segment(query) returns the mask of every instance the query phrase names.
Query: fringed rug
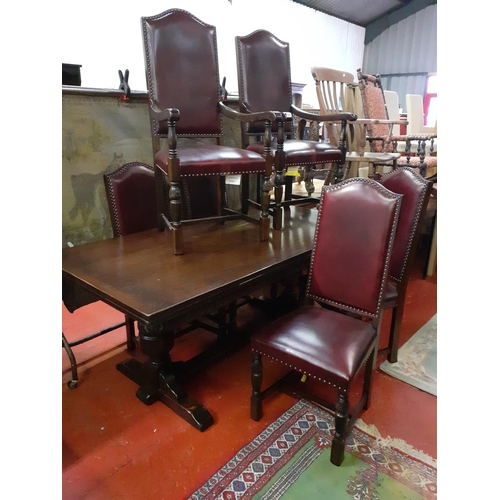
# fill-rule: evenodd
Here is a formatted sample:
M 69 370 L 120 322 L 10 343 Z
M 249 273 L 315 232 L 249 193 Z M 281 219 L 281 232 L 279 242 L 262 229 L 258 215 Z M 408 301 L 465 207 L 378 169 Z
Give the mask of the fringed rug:
M 433 395 L 437 395 L 437 313 L 409 339 L 398 351 L 398 361 L 392 364 L 385 360 L 380 366 L 380 369 L 386 373 Z
M 345 458 L 341 466 L 337 467 L 330 463 L 331 437 L 334 431 L 334 417 L 328 412 L 304 400 L 300 400 L 252 441 L 244 447 L 200 488 L 190 496 L 188 500 L 292 499 L 299 500 L 345 500 L 437 499 L 437 472 L 435 460 L 411 447 L 402 440 L 388 438 L 382 439 L 375 427 L 366 425 L 359 419 L 347 440 Z

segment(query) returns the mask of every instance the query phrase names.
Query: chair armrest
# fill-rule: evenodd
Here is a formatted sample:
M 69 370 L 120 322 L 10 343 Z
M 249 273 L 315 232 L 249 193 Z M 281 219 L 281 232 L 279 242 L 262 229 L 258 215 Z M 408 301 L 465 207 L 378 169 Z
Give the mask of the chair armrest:
M 419 141 L 417 140 L 425 141 L 437 138 L 437 134 L 433 133 L 423 133 L 419 134 L 401 136 L 405 138 L 401 140 Z
M 299 108 L 294 105 L 291 105 L 291 112 L 298 117 L 313 121 L 330 121 L 328 122 L 337 121 L 347 121 L 352 122 L 357 120 L 357 116 L 353 113 L 347 112 L 339 113 L 331 115 L 322 115 L 318 114 L 310 113 Z
M 176 108 L 167 108 L 162 110 L 158 108 L 156 102 L 150 102 L 150 110 L 152 118 L 158 121 L 166 121 L 164 120 L 173 121 L 178 121 L 180 118 L 180 111 Z
M 403 135 L 391 135 L 389 140 L 401 142 L 406 142 L 408 146 L 412 141 L 424 143 L 424 144 L 428 141 L 432 141 L 437 138 L 437 134 L 429 134 L 421 133 L 423 134 Z
M 169 150 L 173 153 L 177 148 L 177 142 L 176 123 L 180 118 L 180 111 L 176 108 L 159 109 L 156 102 L 150 100 L 150 116 L 159 122 L 162 121 L 167 121 L 168 125 L 168 138 L 167 142 Z M 156 134 L 153 134 L 153 151 L 156 152 L 160 150 L 161 146 L 159 138 Z M 179 176 L 177 167 L 174 167 L 174 171 L 168 174 L 171 176 L 172 182 L 176 182 Z M 170 154 L 169 156 L 169 164 L 171 163 Z M 172 158 L 176 155 L 174 152 Z
M 222 114 L 232 119 L 242 122 L 253 122 L 265 120 L 269 120 L 270 122 L 291 121 L 292 119 L 291 113 L 284 113 L 277 111 L 249 112 L 251 111 L 239 112 L 229 107 L 222 102 L 219 102 L 219 109 Z M 244 102 L 243 105 L 247 110 L 248 108 Z
M 357 120 L 357 122 L 363 124 L 381 124 L 404 125 L 408 126 L 408 121 L 404 120 L 399 120 L 381 119 L 377 119 L 361 118 Z

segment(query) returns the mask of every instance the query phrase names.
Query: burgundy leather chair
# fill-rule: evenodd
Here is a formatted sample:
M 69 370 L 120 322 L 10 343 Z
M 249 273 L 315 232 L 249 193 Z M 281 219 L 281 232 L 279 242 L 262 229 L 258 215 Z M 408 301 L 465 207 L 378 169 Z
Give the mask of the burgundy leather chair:
M 214 219 L 214 217 L 188 220 L 182 205 L 180 180 L 187 177 L 214 176 L 218 178 L 219 221 L 245 216 L 230 211 L 225 205 L 224 176 L 228 174 L 241 174 L 245 176 L 251 173 L 264 174 L 262 186 L 262 206 L 260 218 L 260 239 L 265 242 L 269 236 L 269 195 L 272 160 L 269 148 L 262 153 L 235 147 L 223 146 L 222 114 L 238 121 L 265 120 L 265 141 L 271 142 L 271 123 L 282 120 L 282 115 L 273 113 L 242 114 L 225 105 L 221 100 L 216 37 L 216 28 L 203 22 L 188 12 L 180 9 L 171 9 L 157 15 L 141 18 L 152 137 L 158 206 L 163 207 L 167 199 L 163 185 L 166 180 L 169 185 L 170 214 L 158 209 L 158 229 L 163 230 L 168 226 L 173 236 L 174 254 L 183 254 L 182 224 Z M 177 140 L 185 137 L 195 139 L 191 142 Z M 167 138 L 166 145 L 162 146 L 160 138 Z
M 418 241 L 424 219 L 431 190 L 432 182 L 426 180 L 410 167 L 400 167 L 380 177 L 380 183 L 388 189 L 392 191 L 403 195 L 401 210 L 394 246 L 390 269 L 390 276 L 386 291 L 384 303 L 384 309 L 392 309 L 388 357 L 387 358 L 390 363 L 397 363 L 398 346 L 407 286 L 411 271 L 414 258 L 418 245 Z
M 104 182 L 113 232 L 113 236 L 115 237 L 155 228 L 157 224 L 154 173 L 151 166 L 138 162 L 131 162 L 120 167 L 112 173 L 103 175 Z M 72 347 L 91 340 L 97 337 L 126 326 L 127 349 L 134 350 L 136 344 L 135 327 L 133 319 L 125 314 L 125 321 L 70 343 L 62 333 L 62 342 L 71 363 L 72 379 L 67 383 L 71 389 L 76 388 L 78 383 L 77 363 L 73 352 Z
M 362 408 L 367 409 L 370 403 L 372 375 L 375 365 L 383 306 L 383 301 L 401 202 L 401 195 L 393 193 L 378 183 L 369 179 L 352 178 L 335 185 L 324 187 L 322 191 L 306 294 L 317 304 L 304 306 L 269 324 L 251 338 L 253 357 L 251 375 L 252 381 L 251 418 L 258 421 L 262 415 L 262 399 L 276 389 L 274 384 L 262 393 L 262 355 L 288 366 L 295 371 L 330 384 L 338 393 L 336 405 L 328 405 L 335 410 L 335 432 L 332 445 L 331 462 L 338 466 L 342 463 L 346 438 Z M 353 382 L 365 363 L 364 383 L 361 397 L 354 409 L 350 409 L 349 394 Z
M 305 202 L 303 198 L 283 200 L 284 171 L 290 166 L 314 166 L 318 164 L 329 164 L 344 165 L 346 157 L 346 123 L 354 121 L 358 118 L 352 113 L 340 113 L 332 115 L 317 115 L 304 111 L 293 104 L 292 99 L 289 43 L 280 40 L 268 31 L 258 30 L 246 36 L 236 36 L 240 112 L 254 112 L 272 110 L 290 113 L 304 124 L 305 120 L 314 121 L 341 121 L 339 148 L 327 143 L 310 140 L 302 140 L 302 128 L 299 127 L 299 139 L 293 139 L 294 132 L 292 121 L 285 121 L 285 139 L 281 148 L 279 134 L 271 144 L 274 157 L 275 183 L 275 200 L 271 206 L 273 214 L 273 227 L 280 230 L 282 223 L 282 207 Z M 263 154 L 265 144 L 260 139 L 264 132 L 264 122 L 245 122 L 242 131 L 242 141 L 248 150 Z M 276 124 L 273 131 L 279 131 Z M 257 140 L 250 142 L 252 136 Z M 311 202 L 311 198 L 305 199 Z
M 157 224 L 157 214 L 155 192 L 155 180 L 153 167 L 140 162 L 131 162 L 120 167 L 112 173 L 103 175 L 104 182 L 114 237 L 130 234 L 155 228 Z M 134 321 L 129 317 L 125 315 L 125 322 L 127 341 L 127 348 L 131 350 L 135 349 L 135 332 Z
M 109 174 L 103 174 L 104 181 L 114 237 L 131 234 L 157 227 L 157 213 L 155 193 L 155 180 L 153 167 L 140 162 L 132 162 L 126 164 Z

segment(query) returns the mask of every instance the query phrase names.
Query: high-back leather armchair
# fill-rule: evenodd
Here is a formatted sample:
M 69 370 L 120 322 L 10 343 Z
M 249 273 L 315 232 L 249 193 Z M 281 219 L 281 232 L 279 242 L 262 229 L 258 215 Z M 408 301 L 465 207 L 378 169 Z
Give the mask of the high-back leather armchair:
M 329 164 L 344 165 L 346 156 L 346 124 L 356 120 L 356 114 L 345 112 L 324 116 L 304 111 L 293 104 L 292 100 L 289 44 L 281 40 L 266 30 L 258 30 L 248 35 L 236 37 L 236 47 L 238 66 L 238 76 L 240 112 L 254 112 L 272 110 L 291 114 L 293 118 L 299 120 L 299 139 L 295 139 L 292 121 L 285 122 L 284 134 L 289 137 L 281 140 L 278 126 L 273 127 L 278 136 L 271 144 L 274 156 L 275 184 L 275 202 L 273 206 L 273 222 L 275 228 L 281 228 L 282 220 L 282 206 L 305 202 L 303 199 L 282 201 L 284 180 L 284 173 L 289 166 L 305 166 L 313 169 L 316 165 Z M 319 122 L 326 120 L 341 122 L 341 139 L 337 145 L 311 140 L 302 140 L 303 126 L 307 120 Z M 263 152 L 264 145 L 260 137 L 264 131 L 262 122 L 253 122 L 244 125 L 242 132 L 242 141 L 249 151 Z M 249 141 L 252 136 L 258 140 Z
M 152 137 L 158 211 L 158 227 L 161 231 L 167 226 L 173 237 L 174 254 L 182 254 L 184 250 L 182 232 L 182 226 L 187 223 L 200 222 L 201 218 L 187 221 L 182 205 L 180 180 L 184 177 L 215 176 L 220 180 L 218 184 L 218 220 L 229 220 L 243 216 L 233 212 L 225 205 L 224 176 L 230 174 L 239 174 L 245 176 L 251 173 L 264 174 L 265 180 L 262 184 L 262 207 L 260 219 L 260 240 L 267 241 L 269 233 L 269 195 L 272 160 L 268 149 L 262 153 L 223 145 L 222 115 L 237 120 L 263 120 L 268 130 L 265 135 L 270 142 L 271 121 L 282 120 L 281 114 L 243 115 L 225 105 L 221 100 L 218 65 L 216 28 L 202 21 L 186 11 L 179 9 L 170 9 L 160 14 L 141 18 Z M 168 182 L 170 215 L 161 210 L 167 202 L 163 182 Z M 191 142 L 181 141 L 184 137 L 192 138 Z M 210 216 L 204 220 L 215 220 Z

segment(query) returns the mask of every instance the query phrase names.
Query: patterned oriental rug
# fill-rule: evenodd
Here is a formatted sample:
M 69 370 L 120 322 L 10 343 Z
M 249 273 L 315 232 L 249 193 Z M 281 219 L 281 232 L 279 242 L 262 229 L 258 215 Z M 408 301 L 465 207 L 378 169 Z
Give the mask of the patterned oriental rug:
M 434 459 L 412 448 L 402 440 L 387 438 L 383 440 L 374 426 L 368 426 L 358 419 L 347 441 L 344 463 L 339 468 L 330 463 L 331 436 L 334 430 L 334 418 L 329 412 L 301 399 L 252 441 L 243 448 L 187 500 L 237 500 L 244 499 L 333 500 L 366 500 L 437 499 L 437 465 Z
M 380 366 L 380 369 L 386 373 L 394 377 L 431 394 L 437 395 L 437 315 L 435 315 L 410 338 L 398 351 L 398 361 L 392 364 L 385 360 Z

